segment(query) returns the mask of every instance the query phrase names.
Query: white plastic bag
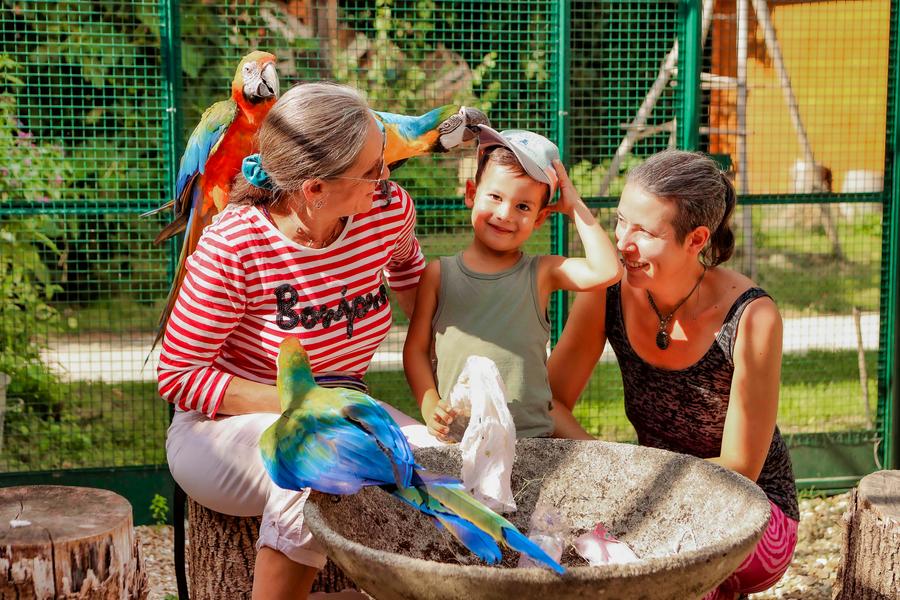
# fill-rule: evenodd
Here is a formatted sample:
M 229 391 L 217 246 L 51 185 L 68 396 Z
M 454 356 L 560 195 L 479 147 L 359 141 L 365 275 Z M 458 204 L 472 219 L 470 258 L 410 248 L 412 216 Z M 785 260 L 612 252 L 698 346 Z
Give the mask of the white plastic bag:
M 633 562 L 639 560 L 629 546 L 613 537 L 605 528 L 602 523 L 598 523 L 593 531 L 588 532 L 578 537 L 574 543 L 577 552 L 592 566 L 608 564 L 621 564 Z
M 511 488 L 511 473 L 515 457 L 516 429 L 507 405 L 507 393 L 504 383 L 494 362 L 483 356 L 469 356 L 448 400 L 450 407 L 463 415 L 471 415 L 460 444 L 462 459 L 462 478 L 464 486 L 479 500 L 495 511 L 502 513 L 515 511 L 516 507 Z

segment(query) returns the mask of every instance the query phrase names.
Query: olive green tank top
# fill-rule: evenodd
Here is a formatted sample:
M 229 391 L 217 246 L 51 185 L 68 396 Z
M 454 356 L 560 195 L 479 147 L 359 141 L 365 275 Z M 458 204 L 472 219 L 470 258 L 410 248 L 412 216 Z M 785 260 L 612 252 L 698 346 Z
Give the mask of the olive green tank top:
M 537 269 L 540 257 L 523 255 L 513 267 L 505 271 L 489 274 L 475 272 L 464 266 L 461 253 L 454 256 L 441 258 L 441 279 L 437 308 L 432 323 L 435 341 L 436 376 L 440 398 L 448 399 L 468 357 L 472 355 L 484 356 L 495 362 L 507 388 L 509 408 L 515 423 L 518 437 L 538 437 L 552 434 L 553 426 L 549 411 L 552 397 L 548 381 L 546 364 L 550 325 L 545 313 L 541 310 L 537 286 Z

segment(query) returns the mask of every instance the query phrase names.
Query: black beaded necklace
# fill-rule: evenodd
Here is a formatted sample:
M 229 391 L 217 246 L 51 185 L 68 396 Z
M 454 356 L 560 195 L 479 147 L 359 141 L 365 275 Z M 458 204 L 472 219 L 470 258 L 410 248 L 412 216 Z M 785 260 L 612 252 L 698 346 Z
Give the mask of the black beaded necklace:
M 650 305 L 659 319 L 659 323 L 655 341 L 658 348 L 662 350 L 667 349 L 670 343 L 671 337 L 667 330 L 669 324 L 675 313 L 693 294 L 697 290 L 705 275 L 706 271 L 706 267 L 704 264 L 701 275 L 696 283 L 688 294 L 675 306 L 671 312 L 664 316 L 662 314 L 656 305 L 648 289 L 647 295 Z

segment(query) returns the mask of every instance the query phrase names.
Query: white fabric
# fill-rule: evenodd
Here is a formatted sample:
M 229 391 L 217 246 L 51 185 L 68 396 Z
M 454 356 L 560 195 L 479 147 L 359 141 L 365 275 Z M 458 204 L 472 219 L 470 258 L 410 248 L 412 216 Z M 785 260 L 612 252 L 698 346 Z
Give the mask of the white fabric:
M 482 356 L 469 356 L 451 392 L 449 400 L 450 407 L 471 416 L 460 444 L 462 459 L 462 478 L 464 486 L 479 500 L 495 511 L 503 513 L 515 511 L 516 505 L 511 488 L 511 476 L 515 455 L 516 431 L 514 422 L 507 405 L 507 390 L 494 361 Z
M 279 416 L 273 412 L 221 417 L 212 420 L 198 411 L 176 412 L 167 434 L 166 448 L 169 467 L 174 479 L 191 498 L 216 512 L 241 517 L 263 515 L 257 547 L 269 547 L 281 552 L 295 562 L 318 568 L 324 567 L 326 556 L 303 522 L 303 508 L 310 491 L 299 492 L 283 489 L 272 483 L 264 467 L 258 445 L 259 437 Z M 413 447 L 437 446 L 443 444 L 428 433 L 426 427 L 391 406 L 381 403 L 401 427 Z

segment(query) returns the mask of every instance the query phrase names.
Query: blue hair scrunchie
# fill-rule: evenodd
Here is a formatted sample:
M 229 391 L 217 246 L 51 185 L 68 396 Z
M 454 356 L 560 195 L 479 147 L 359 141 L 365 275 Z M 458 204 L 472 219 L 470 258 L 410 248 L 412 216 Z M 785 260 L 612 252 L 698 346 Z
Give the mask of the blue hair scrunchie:
M 258 188 L 268 190 L 273 190 L 273 184 L 269 176 L 262 167 L 260 155 L 256 153 L 243 158 L 241 170 L 244 177 L 249 183 Z

